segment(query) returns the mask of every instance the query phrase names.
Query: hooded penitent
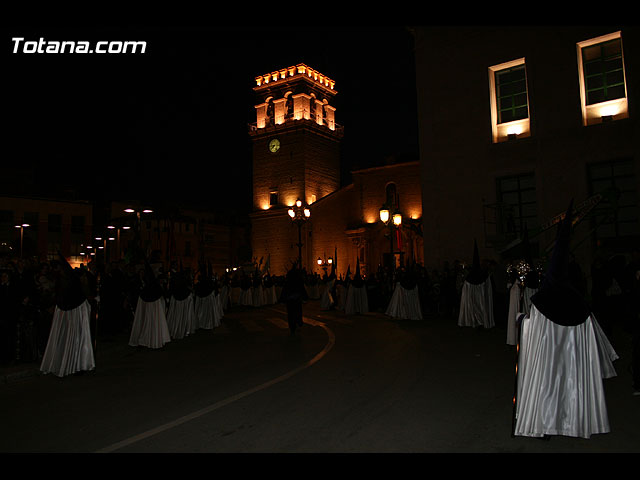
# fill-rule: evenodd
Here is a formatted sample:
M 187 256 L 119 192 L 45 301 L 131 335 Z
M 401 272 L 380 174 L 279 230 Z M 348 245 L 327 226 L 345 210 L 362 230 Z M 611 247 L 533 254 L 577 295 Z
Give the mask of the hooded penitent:
M 143 301 L 148 302 L 152 302 L 156 301 L 162 297 L 164 292 L 152 269 L 150 264 L 146 260 L 145 262 L 144 285 L 140 292 L 140 297 Z
M 363 280 L 361 276 L 360 271 L 359 258 L 357 258 L 356 267 L 353 280 L 352 281 L 352 285 L 356 288 L 360 288 L 364 285 Z
M 181 264 L 180 270 L 172 275 L 170 282 L 170 293 L 176 300 L 181 301 L 186 299 L 190 295 L 191 291 L 189 287 L 189 283 L 186 274 L 182 268 Z
M 56 304 L 59 309 L 67 311 L 75 309 L 85 301 L 86 297 L 83 291 L 79 276 L 75 272 L 64 256 L 59 251 L 58 254 L 61 267 L 61 274 L 56 289 Z
M 407 290 L 411 290 L 415 288 L 417 284 L 417 274 L 415 270 L 415 266 L 413 264 L 407 271 L 402 273 L 399 280 L 402 287 Z
M 581 324 L 586 321 L 591 312 L 585 300 L 570 283 L 568 270 L 570 250 L 570 241 L 572 222 L 573 201 L 572 199 L 564 217 L 559 226 L 551 260 L 539 290 L 531 299 L 536 308 L 546 317 L 554 323 L 565 326 L 573 326 Z
M 485 282 L 488 276 L 487 273 L 482 270 L 480 263 L 477 242 L 474 238 L 474 244 L 473 263 L 469 273 L 466 278 L 467 282 L 474 285 L 479 285 Z
M 194 287 L 194 292 L 197 296 L 202 298 L 208 296 L 212 293 L 213 289 L 213 284 L 209 275 L 207 266 L 201 262 L 199 271 L 200 269 L 198 280 Z

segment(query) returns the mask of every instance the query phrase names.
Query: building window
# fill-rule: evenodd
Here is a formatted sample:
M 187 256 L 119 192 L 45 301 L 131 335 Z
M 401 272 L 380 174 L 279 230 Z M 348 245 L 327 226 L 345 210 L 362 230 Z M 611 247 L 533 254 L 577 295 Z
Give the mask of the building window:
M 640 234 L 637 182 L 634 169 L 634 162 L 629 159 L 622 159 L 601 163 L 588 165 L 588 176 L 590 195 L 601 194 L 604 198 L 594 209 L 591 215 L 593 223 L 592 227 L 595 231 L 596 240 L 635 236 Z
M 530 231 L 538 226 L 536 195 L 535 182 L 535 177 L 533 173 L 528 173 L 519 175 L 498 178 L 496 181 L 497 185 L 497 200 L 499 205 L 501 205 L 499 222 L 501 233 L 508 237 L 515 237 L 524 235 L 525 228 Z
M 529 106 L 525 59 L 521 58 L 513 61 L 489 67 L 490 100 L 493 141 L 499 142 L 519 137 L 530 136 Z
M 523 64 L 514 67 L 508 68 L 495 72 L 495 82 L 497 106 L 498 120 L 498 124 L 507 123 L 516 120 L 520 120 L 528 117 L 528 105 L 525 66 Z
M 270 192 L 269 201 L 269 205 L 272 206 L 276 206 L 278 203 L 278 192 L 276 191 L 272 191 Z
M 590 125 L 612 119 L 628 118 L 622 37 L 619 31 L 611 34 L 578 43 L 577 48 L 582 112 L 584 125 Z

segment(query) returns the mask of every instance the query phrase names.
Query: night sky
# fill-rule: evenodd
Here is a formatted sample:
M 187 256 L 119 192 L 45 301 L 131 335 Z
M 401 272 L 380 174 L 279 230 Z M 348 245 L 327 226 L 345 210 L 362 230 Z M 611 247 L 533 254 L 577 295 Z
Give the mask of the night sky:
M 254 76 L 302 62 L 334 79 L 338 93 L 335 99 L 337 122 L 346 128 L 343 144 L 343 181 L 348 182 L 350 169 L 381 164 L 388 157 L 418 159 L 414 61 L 411 33 L 403 26 L 378 26 L 286 28 L 226 27 L 151 27 L 147 26 L 69 29 L 24 27 L 3 30 L 3 89 L 7 104 L 3 104 L 5 146 L 4 164 L 24 175 L 11 193 L 70 196 L 97 201 L 128 199 L 249 211 L 251 207 L 251 147 L 247 125 L 255 121 Z M 26 41 L 57 41 L 140 40 L 148 42 L 145 54 L 38 54 L 14 53 L 13 37 L 24 37 Z

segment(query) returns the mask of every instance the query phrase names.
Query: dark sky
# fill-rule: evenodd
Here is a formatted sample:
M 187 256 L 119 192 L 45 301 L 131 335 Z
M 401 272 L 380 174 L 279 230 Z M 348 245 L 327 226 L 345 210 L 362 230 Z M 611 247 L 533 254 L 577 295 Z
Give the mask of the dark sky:
M 251 149 L 247 125 L 255 121 L 254 76 L 302 62 L 334 79 L 338 93 L 335 99 L 337 122 L 344 126 L 343 170 L 380 164 L 388 155 L 417 158 L 417 130 L 412 35 L 403 26 L 356 26 L 292 28 L 220 27 L 152 27 L 148 26 L 70 29 L 24 27 L 3 30 L 3 106 L 5 147 L 4 162 L 27 171 L 28 181 L 17 188 L 46 195 L 61 189 L 75 190 L 79 197 L 94 200 L 126 198 L 153 202 L 163 200 L 226 207 L 231 203 L 243 208 L 251 206 Z M 14 53 L 13 37 L 24 37 L 26 41 L 97 41 L 142 40 L 148 42 L 145 54 L 40 54 Z

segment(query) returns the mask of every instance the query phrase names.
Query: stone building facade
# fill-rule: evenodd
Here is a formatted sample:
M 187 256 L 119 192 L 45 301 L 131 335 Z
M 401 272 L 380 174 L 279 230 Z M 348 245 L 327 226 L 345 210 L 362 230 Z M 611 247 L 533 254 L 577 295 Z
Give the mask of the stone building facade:
M 349 268 L 352 273 L 359 262 L 363 276 L 373 271 L 380 265 L 422 260 L 420 171 L 418 162 L 395 164 L 352 172 L 353 183 L 340 186 L 340 142 L 344 131 L 336 121 L 336 112 L 332 104 L 336 91 L 334 81 L 304 64 L 300 64 L 257 77 L 254 91 L 258 99 L 256 106 L 256 122 L 249 127 L 253 146 L 253 211 L 251 215 L 251 242 L 254 258 L 262 268 L 268 267 L 271 274 L 282 275 L 299 260 L 308 272 L 323 273 L 329 258 L 336 259 L 337 272 L 343 276 Z M 388 197 L 392 200 L 393 208 L 403 212 L 405 222 L 398 227 L 384 226 L 379 217 L 381 207 Z M 298 199 L 308 210 L 310 216 L 298 224 L 287 213 Z

